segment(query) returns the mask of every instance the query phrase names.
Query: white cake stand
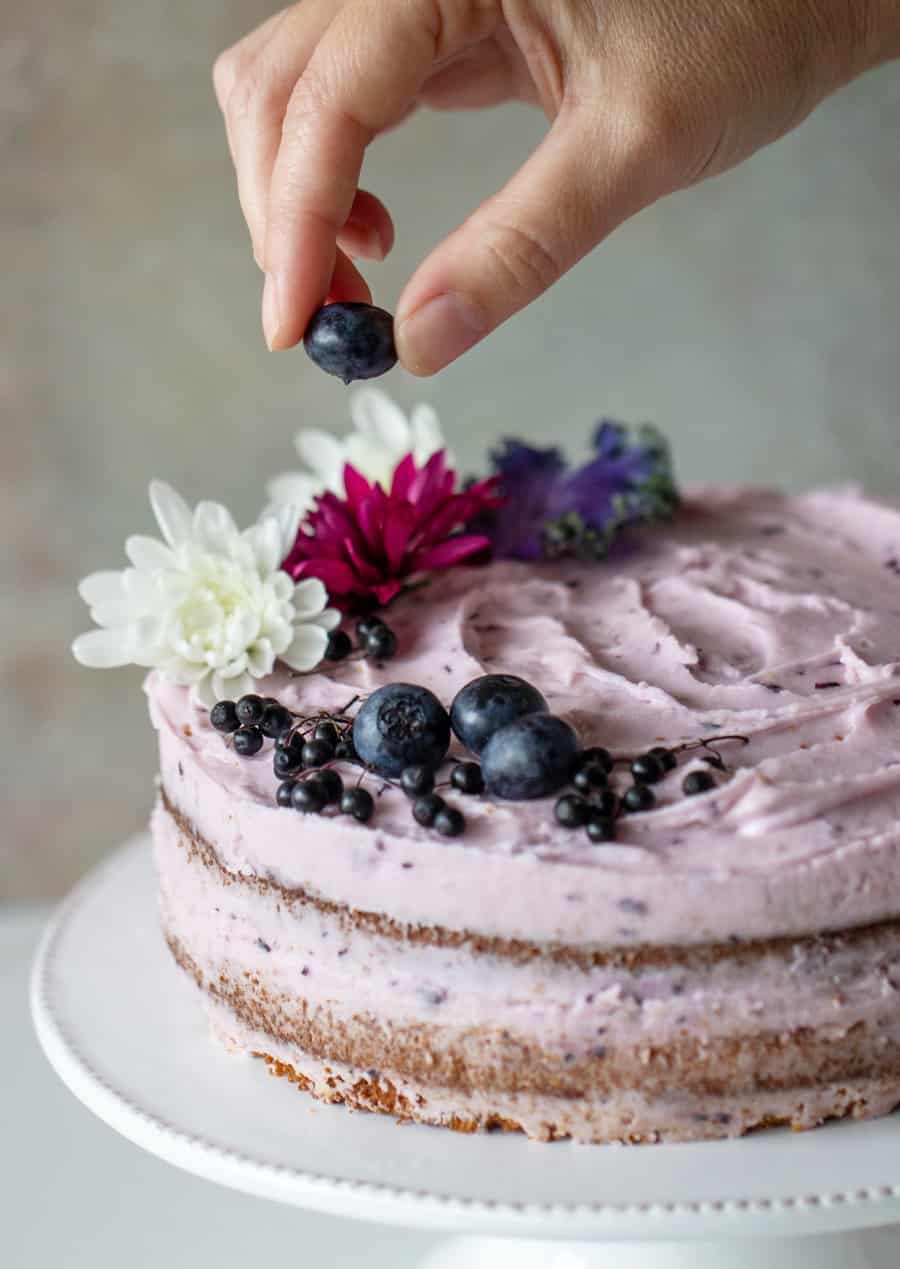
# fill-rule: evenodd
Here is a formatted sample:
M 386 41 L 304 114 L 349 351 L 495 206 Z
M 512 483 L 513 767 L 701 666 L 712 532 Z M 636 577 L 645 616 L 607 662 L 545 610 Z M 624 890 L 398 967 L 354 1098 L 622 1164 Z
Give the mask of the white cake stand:
M 223 1185 L 305 1208 L 361 1219 L 453 1233 L 426 1262 L 430 1269 L 576 1269 L 615 1264 L 616 1269 L 751 1269 L 896 1269 L 900 1262 L 900 1232 L 877 1229 L 900 1221 L 900 1115 L 869 1123 L 840 1124 L 805 1135 L 775 1130 L 735 1142 L 625 1148 L 532 1143 L 515 1135 L 465 1136 L 317 1104 L 284 1081 L 269 1077 L 261 1062 L 229 1056 L 210 1041 L 193 987 L 172 964 L 157 928 L 154 881 L 147 840 L 141 837 L 123 847 L 75 889 L 49 925 L 34 964 L 31 995 L 34 1023 L 48 1059 L 75 1095 L 114 1129 L 170 1163 Z

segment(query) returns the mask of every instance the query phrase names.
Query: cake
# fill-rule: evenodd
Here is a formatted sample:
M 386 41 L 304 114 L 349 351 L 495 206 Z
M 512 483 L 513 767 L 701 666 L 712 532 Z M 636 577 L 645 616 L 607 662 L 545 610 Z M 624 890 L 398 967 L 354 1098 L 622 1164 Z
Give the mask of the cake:
M 305 718 L 322 711 L 341 718 L 348 703 L 394 681 L 423 684 L 446 703 L 481 674 L 512 673 L 535 685 L 586 746 L 604 746 L 620 761 L 609 780 L 621 792 L 629 782 L 627 760 L 656 747 L 674 749 L 679 764 L 654 785 L 654 809 L 619 817 L 614 841 L 597 842 L 555 820 L 553 796 L 519 802 L 449 791 L 445 799 L 465 811 L 466 831 L 452 840 L 416 823 L 403 790 L 370 776 L 376 812 L 366 824 L 342 815 L 304 815 L 276 805 L 270 751 L 240 759 L 189 688 L 154 672 L 146 685 L 160 749 L 160 787 L 152 824 L 164 934 L 176 962 L 194 981 L 216 1036 L 318 1098 L 457 1130 L 516 1129 L 542 1140 L 654 1142 L 733 1136 L 771 1124 L 807 1129 L 833 1117 L 884 1115 L 900 1102 L 900 513 L 847 489 L 793 496 L 758 491 L 700 490 L 660 530 L 640 532 L 614 562 L 508 560 L 452 570 L 398 597 L 387 611 L 399 648 L 392 661 L 330 661 L 302 677 L 279 669 L 256 688 Z M 699 771 L 698 794 L 685 796 L 685 778 Z
M 306 430 L 296 441 L 305 469 L 270 482 L 271 506 L 243 533 L 222 505 L 189 506 L 166 484 L 149 488 L 162 539 L 128 539 L 129 569 L 88 576 L 80 587 L 98 627 L 75 640 L 74 655 L 90 666 L 142 665 L 159 748 L 159 791 L 151 825 L 164 937 L 221 1042 L 320 1099 L 464 1132 L 517 1129 L 536 1139 L 634 1143 L 730 1137 L 773 1124 L 808 1129 L 834 1117 L 886 1115 L 900 1100 L 900 512 L 849 487 L 795 496 L 753 489 L 676 490 L 666 444 L 654 429 L 599 423 L 588 460 L 574 469 L 558 450 L 507 440 L 492 456 L 488 477 L 462 485 L 433 411 L 418 406 L 410 418 L 372 387 L 351 398 L 356 431 L 345 439 Z

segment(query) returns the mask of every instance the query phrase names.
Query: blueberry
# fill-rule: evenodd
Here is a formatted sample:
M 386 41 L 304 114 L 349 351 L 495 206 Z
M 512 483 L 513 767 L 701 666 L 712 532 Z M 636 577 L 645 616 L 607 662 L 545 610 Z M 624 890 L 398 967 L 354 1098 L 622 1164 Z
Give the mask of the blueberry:
M 635 782 L 641 784 L 651 784 L 659 782 L 665 776 L 665 770 L 661 762 L 655 757 L 649 753 L 636 757 L 630 764 L 631 775 Z
M 277 703 L 265 704 L 259 726 L 263 735 L 273 739 L 278 739 L 288 732 L 293 725 L 293 718 L 288 710 Z
M 334 758 L 334 746 L 325 740 L 313 739 L 304 743 L 302 750 L 302 762 L 305 767 L 314 768 L 321 767 Z
M 300 772 L 303 768 L 302 753 L 297 747 L 293 746 L 288 748 L 278 747 L 274 750 L 273 761 L 273 770 L 276 777 L 283 780 Z
M 590 818 L 587 823 L 586 828 L 587 835 L 592 842 L 608 842 L 615 839 L 615 821 L 611 818 L 597 815 Z
M 517 800 L 546 796 L 555 792 L 568 782 L 578 750 L 578 738 L 572 727 L 562 719 L 547 713 L 532 713 L 519 718 L 495 733 L 488 742 L 482 755 L 482 771 L 488 789 L 498 797 Z
M 716 782 L 710 771 L 700 769 L 689 773 L 685 776 L 682 786 L 684 794 L 688 796 L 695 796 L 709 791 L 715 787 Z
M 609 789 L 602 789 L 592 793 L 589 800 L 592 812 L 603 817 L 614 818 L 618 809 L 619 800 L 614 792 Z
M 425 827 L 432 827 L 438 814 L 445 809 L 446 805 L 442 797 L 434 793 L 429 793 L 415 801 L 412 808 L 413 816 L 417 823 Z
M 343 659 L 352 651 L 353 645 L 349 635 L 345 630 L 337 629 L 330 633 L 324 656 L 327 661 L 338 661 Z
M 213 728 L 220 732 L 227 734 L 236 731 L 240 725 L 240 721 L 237 716 L 235 704 L 229 700 L 223 700 L 215 703 L 210 711 L 210 722 Z
M 676 768 L 678 764 L 677 756 L 673 750 L 660 746 L 649 749 L 648 756 L 654 757 L 662 766 L 666 773 Z
M 295 810 L 306 813 L 315 813 L 320 811 L 324 804 L 324 797 L 322 791 L 313 783 L 309 781 L 302 781 L 294 784 L 291 796 L 292 805 Z
M 340 803 L 340 809 L 342 813 L 349 815 L 360 822 L 366 822 L 372 817 L 375 807 L 374 799 L 368 791 L 360 787 L 354 787 L 344 791 Z
M 497 731 L 521 717 L 548 711 L 548 705 L 541 693 L 525 680 L 513 675 L 499 674 L 480 677 L 463 687 L 453 701 L 450 714 L 453 731 L 464 745 L 474 753 L 480 754 L 489 740 Z
M 407 795 L 414 798 L 431 792 L 434 788 L 435 778 L 433 768 L 420 764 L 414 764 L 404 768 L 401 774 L 401 787 Z
M 604 788 L 607 783 L 607 772 L 600 764 L 592 762 L 580 767 L 574 774 L 572 781 L 576 789 L 580 792 L 588 794 L 595 790 Z
M 474 762 L 461 762 L 454 767 L 451 776 L 451 782 L 454 788 L 466 794 L 475 795 L 484 792 L 484 780 L 480 765 Z
M 276 794 L 276 798 L 277 802 L 280 807 L 292 807 L 292 796 L 296 781 L 291 780 L 287 780 L 279 784 Z
M 557 800 L 554 808 L 556 821 L 566 828 L 583 827 L 588 821 L 591 814 L 590 804 L 584 799 L 576 794 L 565 794 Z
M 315 364 L 327 373 L 337 376 L 346 384 L 358 379 L 367 379 L 382 375 L 396 363 L 397 355 L 394 340 L 392 315 L 382 309 L 363 302 L 340 302 L 326 305 L 315 313 L 306 329 L 303 339 L 305 350 Z
M 253 694 L 248 694 L 241 697 L 236 704 L 236 712 L 239 722 L 243 725 L 255 725 L 261 721 L 266 704 L 260 696 Z
M 435 695 L 424 687 L 402 683 L 394 683 L 382 687 L 369 696 L 359 711 L 353 725 L 353 742 L 360 761 L 386 777 L 398 777 L 405 767 L 416 763 L 436 768 L 445 756 L 450 741 L 450 722 L 446 711 Z
M 465 820 L 463 814 L 456 808 L 445 806 L 435 814 L 434 828 L 444 836 L 453 837 L 461 835 L 465 828 Z
M 321 793 L 323 798 L 323 805 L 340 802 L 343 792 L 343 781 L 338 773 L 330 769 L 314 771 L 308 778 L 307 782 L 314 785 Z
M 348 762 L 353 762 L 357 760 L 356 751 L 348 734 L 347 736 L 339 741 L 335 748 L 335 759 Z
M 644 812 L 653 808 L 656 802 L 655 795 L 647 784 L 635 784 L 626 790 L 622 797 L 622 807 L 629 812 Z
M 602 747 L 594 746 L 583 750 L 579 755 L 577 765 L 579 769 L 588 765 L 596 765 L 602 768 L 607 774 L 612 771 L 614 763 L 613 757 L 608 750 Z
M 249 757 L 258 753 L 264 744 L 262 732 L 255 726 L 242 726 L 233 733 L 233 743 L 235 752 L 242 757 Z
M 372 629 L 366 637 L 364 646 L 367 654 L 375 660 L 383 661 L 390 659 L 397 653 L 397 637 L 393 630 L 381 623 Z

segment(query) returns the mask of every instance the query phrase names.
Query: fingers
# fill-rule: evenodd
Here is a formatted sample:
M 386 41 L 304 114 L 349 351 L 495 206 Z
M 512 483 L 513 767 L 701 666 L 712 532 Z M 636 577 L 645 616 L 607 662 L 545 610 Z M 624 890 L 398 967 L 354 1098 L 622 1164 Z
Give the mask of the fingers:
M 399 359 L 410 372 L 427 376 L 443 368 L 517 311 L 535 299 L 628 216 L 648 201 L 644 185 L 633 179 L 632 164 L 624 159 L 611 132 L 605 132 L 593 112 L 562 113 L 541 145 L 501 191 L 485 202 L 425 260 L 406 287 L 396 308 L 396 334 Z
M 260 267 L 264 267 L 264 257 L 268 196 L 273 167 L 280 143 L 284 113 L 295 84 L 304 71 L 312 53 L 340 7 L 342 0 L 304 0 L 300 3 L 278 13 L 217 59 L 213 71 L 214 89 L 225 120 L 226 131 L 237 178 L 239 200 L 251 237 L 254 255 Z
M 394 240 L 394 226 L 390 215 L 383 203 L 373 195 L 363 190 L 357 190 L 349 215 L 338 235 L 338 244 L 348 255 L 377 260 L 383 259 L 391 250 Z
M 276 297 L 265 329 L 270 348 L 288 348 L 298 341 L 310 317 L 327 293 L 333 270 L 337 238 L 353 206 L 365 148 L 376 134 L 394 124 L 408 111 L 436 62 L 455 54 L 471 39 L 484 38 L 498 18 L 495 8 L 487 5 L 442 6 L 439 0 L 382 0 L 375 6 L 367 0 L 354 0 L 336 16 L 318 43 L 292 93 L 285 114 L 282 139 L 273 171 L 269 196 L 265 256 L 270 291 Z

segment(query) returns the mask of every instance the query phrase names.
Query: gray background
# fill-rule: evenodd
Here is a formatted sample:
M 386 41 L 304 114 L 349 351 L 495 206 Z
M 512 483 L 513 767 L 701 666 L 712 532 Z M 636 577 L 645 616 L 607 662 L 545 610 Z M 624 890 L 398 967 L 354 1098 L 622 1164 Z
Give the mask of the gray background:
M 136 671 L 97 673 L 75 667 L 66 646 L 87 623 L 74 583 L 96 567 L 121 567 L 124 536 L 151 528 L 145 485 L 154 474 L 171 479 L 188 497 L 216 496 L 246 519 L 258 510 L 265 478 L 292 463 L 292 435 L 300 424 L 345 428 L 346 392 L 297 353 L 267 354 L 257 321 L 260 283 L 240 216 L 209 73 L 215 54 L 274 10 L 271 2 L 75 0 L 56 6 L 6 0 L 0 30 L 0 541 L 0 727 L 3 749 L 0 898 L 54 895 L 146 817 L 155 762 Z M 900 68 L 896 64 L 866 77 L 830 101 L 799 131 L 730 174 L 668 200 L 627 225 L 549 295 L 440 377 L 420 383 L 395 370 L 385 384 L 402 403 L 431 399 L 466 465 L 477 465 L 488 438 L 505 433 L 564 439 L 576 451 L 599 412 L 657 421 L 671 433 L 683 481 L 757 481 L 797 487 L 850 478 L 892 496 L 900 474 L 900 235 Z M 368 270 L 379 300 L 390 308 L 416 260 L 524 157 L 545 126 L 538 114 L 507 108 L 476 116 L 421 115 L 373 148 L 364 181 L 394 209 L 399 241 L 390 262 Z

